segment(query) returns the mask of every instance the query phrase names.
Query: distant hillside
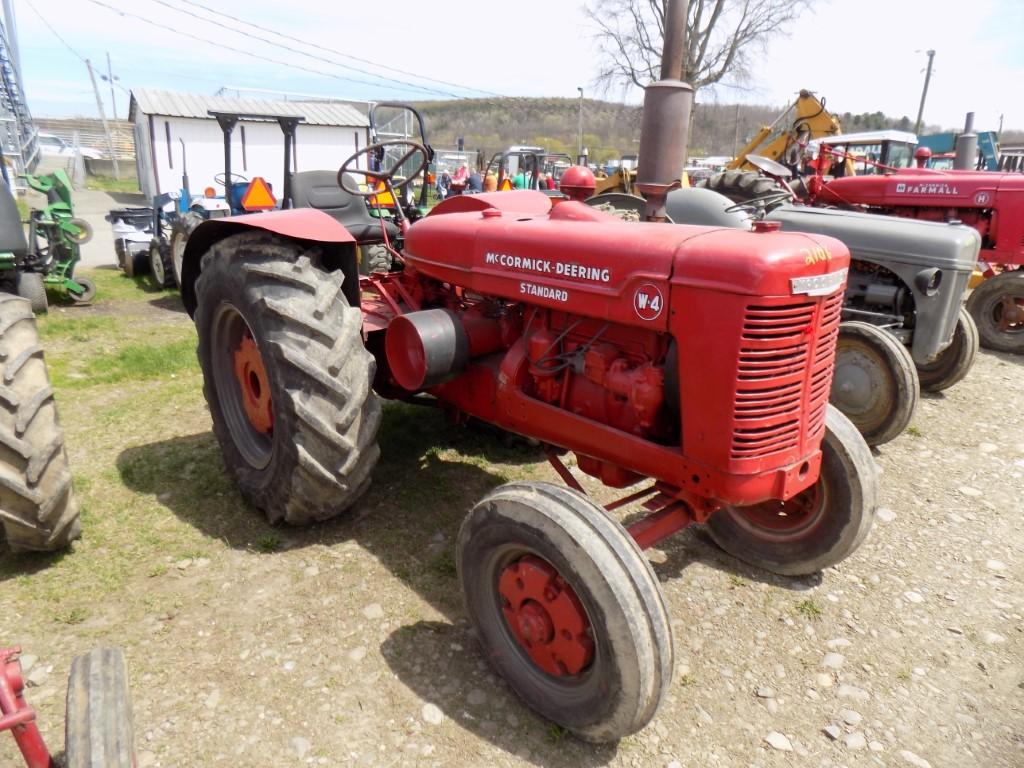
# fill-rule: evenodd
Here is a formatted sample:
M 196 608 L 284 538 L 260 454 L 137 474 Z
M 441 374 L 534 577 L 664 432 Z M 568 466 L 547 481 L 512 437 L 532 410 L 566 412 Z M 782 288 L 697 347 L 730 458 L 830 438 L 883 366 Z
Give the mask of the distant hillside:
M 426 121 L 429 140 L 436 147 L 455 147 L 458 136 L 463 136 L 467 150 L 481 150 L 486 157 L 510 145 L 522 144 L 543 146 L 553 152 L 576 153 L 579 100 L 570 98 L 494 98 L 422 102 L 417 104 Z M 732 155 L 736 148 L 742 147 L 760 127 L 772 122 L 786 106 L 730 105 L 702 103 L 695 106 L 689 143 L 691 155 Z M 600 162 L 637 152 L 641 109 L 637 106 L 585 99 L 583 103 L 583 141 L 593 161 Z M 845 132 L 893 128 L 912 131 L 913 119 L 907 116 L 892 117 L 877 112 L 860 114 L 839 113 Z M 1024 131 L 1006 131 L 1002 143 L 1018 143 L 1024 139 Z M 937 126 L 926 126 L 922 133 L 943 130 Z

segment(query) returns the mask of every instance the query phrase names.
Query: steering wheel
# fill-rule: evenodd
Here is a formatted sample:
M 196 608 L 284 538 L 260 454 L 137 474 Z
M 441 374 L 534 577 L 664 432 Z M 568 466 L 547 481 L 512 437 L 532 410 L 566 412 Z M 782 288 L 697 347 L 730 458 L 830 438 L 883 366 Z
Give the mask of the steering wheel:
M 725 213 L 747 209 L 753 210 L 762 207 L 766 209 L 776 204 L 791 199 L 791 192 L 784 190 L 777 190 L 754 197 L 731 205 L 724 209 Z
M 789 168 L 769 158 L 763 156 L 750 154 L 746 157 L 746 161 L 760 170 L 769 176 L 778 177 L 785 179 L 791 178 L 792 174 Z
M 230 175 L 232 184 L 237 183 L 250 183 L 248 178 L 232 172 Z M 227 186 L 227 179 L 225 174 L 222 172 L 214 175 L 214 182 L 222 186 Z
M 418 142 L 399 139 L 386 141 L 366 146 L 348 158 L 342 165 L 337 174 L 337 180 L 340 187 L 349 194 L 370 198 L 380 193 L 380 189 L 369 189 L 365 191 L 352 188 L 346 184 L 348 173 L 357 174 L 375 182 L 381 181 L 396 191 L 400 190 L 409 185 L 429 164 L 428 148 Z M 352 167 L 361 156 L 366 155 L 370 157 L 378 156 L 383 157 L 383 148 L 396 146 L 409 148 L 390 168 L 379 170 L 368 170 Z M 415 170 L 396 184 L 391 183 L 404 164 L 417 154 L 422 158 Z

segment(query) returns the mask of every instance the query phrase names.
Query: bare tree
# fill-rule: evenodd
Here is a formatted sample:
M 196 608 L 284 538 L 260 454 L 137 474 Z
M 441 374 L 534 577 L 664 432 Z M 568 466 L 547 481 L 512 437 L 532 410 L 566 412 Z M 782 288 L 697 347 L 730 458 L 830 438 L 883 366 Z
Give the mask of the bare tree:
M 768 40 L 781 32 L 810 5 L 811 0 L 689 0 L 683 77 L 695 90 L 718 83 L 726 76 L 741 82 L 749 78 L 756 50 L 763 51 Z M 666 0 L 591 0 L 585 6 L 585 15 L 594 23 L 603 61 L 595 81 L 607 89 L 617 86 L 641 88 L 659 78 L 665 23 Z

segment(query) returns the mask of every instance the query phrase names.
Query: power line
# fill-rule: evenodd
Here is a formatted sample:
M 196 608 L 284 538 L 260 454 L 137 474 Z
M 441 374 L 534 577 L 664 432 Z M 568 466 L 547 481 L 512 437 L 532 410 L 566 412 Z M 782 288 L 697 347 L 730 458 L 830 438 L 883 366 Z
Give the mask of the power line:
M 224 12 L 208 9 L 202 4 L 193 0 L 179 0 L 214 15 L 220 16 L 301 44 L 336 56 L 340 56 L 386 70 L 413 77 L 426 81 L 450 86 L 469 91 L 474 91 L 489 96 L 501 96 L 501 94 L 440 79 L 430 77 L 376 62 L 311 42 L 271 29 Z M 337 66 L 344 66 L 334 62 Z M 159 3 L 163 0 L 154 0 Z
M 240 29 L 224 26 L 224 28 L 236 34 L 303 56 L 334 66 L 355 71 L 368 76 L 405 85 L 417 90 L 432 93 L 459 98 L 459 94 L 444 91 L 414 83 L 380 75 L 328 59 Z M 207 23 L 222 23 L 200 15 L 164 0 L 151 0 L 156 3 L 177 12 Z M 204 9 L 208 13 L 226 16 L 228 15 Z M 265 30 L 283 37 L 288 37 L 270 30 Z M 256 25 L 250 25 L 262 29 Z
M 101 0 L 87 0 L 91 3 L 109 10 L 122 17 L 135 19 L 160 29 L 226 50 L 261 59 L 266 62 L 275 64 L 292 69 L 300 70 L 324 77 L 376 87 L 381 87 L 382 84 L 322 71 L 294 63 L 290 63 L 255 53 L 251 50 L 240 49 L 221 42 L 183 31 L 171 26 L 115 7 Z

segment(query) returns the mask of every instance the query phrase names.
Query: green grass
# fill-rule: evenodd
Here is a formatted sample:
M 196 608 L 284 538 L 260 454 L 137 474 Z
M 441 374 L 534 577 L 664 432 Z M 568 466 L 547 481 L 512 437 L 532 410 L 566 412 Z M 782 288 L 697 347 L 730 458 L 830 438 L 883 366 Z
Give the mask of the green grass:
M 808 619 L 817 620 L 823 615 L 823 609 L 820 603 L 812 598 L 808 598 L 797 603 L 794 610 L 800 615 Z
M 86 357 L 59 357 L 50 363 L 52 383 L 59 388 L 70 389 L 81 389 L 103 384 L 109 384 L 165 378 L 184 372 L 199 370 L 196 355 L 196 342 L 192 337 L 153 345 L 137 344 L 128 345 L 109 353 L 101 353 Z
M 20 196 L 16 196 L 15 198 L 20 220 L 23 221 L 27 221 L 30 213 L 30 207 L 26 200 Z
M 906 429 L 907 434 L 913 437 L 918 438 L 923 437 L 922 431 L 917 427 L 913 425 L 909 425 Z
M 138 193 L 140 190 L 138 181 L 134 174 L 130 175 L 125 174 L 125 178 L 119 180 L 112 177 L 101 175 L 91 176 L 86 179 L 86 188 L 92 190 L 97 190 L 110 192 L 129 193 Z

